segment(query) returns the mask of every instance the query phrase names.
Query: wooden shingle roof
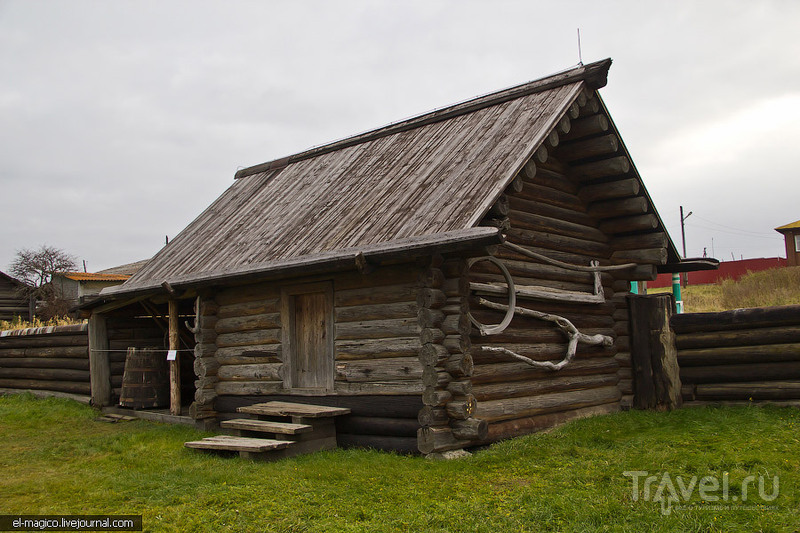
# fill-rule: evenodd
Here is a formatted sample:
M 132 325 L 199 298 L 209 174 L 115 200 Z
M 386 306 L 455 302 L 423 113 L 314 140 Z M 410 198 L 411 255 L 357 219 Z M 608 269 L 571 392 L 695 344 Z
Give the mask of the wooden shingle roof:
M 121 265 L 98 271 L 97 274 L 105 274 L 124 275 L 129 277 L 136 273 L 140 269 L 150 260 L 147 259 Z
M 285 264 L 290 266 L 305 257 L 323 257 L 346 250 L 355 251 L 419 240 L 435 244 L 436 239 L 486 238 L 487 229 L 476 230 L 478 223 L 581 94 L 605 86 L 610 58 L 462 103 L 282 159 L 239 171 L 232 186 L 121 287 L 104 290 L 103 294 L 133 292 L 160 286 L 163 281 L 227 278 Z

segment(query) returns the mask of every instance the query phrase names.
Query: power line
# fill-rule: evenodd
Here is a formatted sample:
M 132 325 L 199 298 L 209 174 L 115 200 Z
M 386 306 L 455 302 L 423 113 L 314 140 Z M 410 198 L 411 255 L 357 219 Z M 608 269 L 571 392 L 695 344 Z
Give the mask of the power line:
M 772 236 L 774 235 L 763 232 L 755 232 L 721 224 L 711 220 L 698 215 L 694 216 L 704 221 L 715 225 L 744 233 L 747 233 L 757 235 L 761 235 L 763 236 L 768 235 Z
M 735 235 L 746 238 L 754 238 L 770 240 L 783 240 L 783 238 L 778 236 L 769 236 L 766 234 L 749 234 L 738 232 L 731 231 L 694 224 L 686 224 L 687 226 L 705 229 L 710 231 L 719 232 Z

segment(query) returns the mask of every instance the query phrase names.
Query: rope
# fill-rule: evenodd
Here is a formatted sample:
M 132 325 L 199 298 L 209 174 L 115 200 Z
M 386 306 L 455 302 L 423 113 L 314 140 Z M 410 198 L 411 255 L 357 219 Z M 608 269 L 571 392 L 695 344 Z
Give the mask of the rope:
M 534 252 L 506 240 L 502 245 L 528 257 L 539 260 L 552 265 L 571 270 L 586 272 L 607 272 L 625 270 L 639 266 L 635 263 L 629 263 L 617 265 L 601 266 L 591 266 L 587 267 L 568 263 L 553 259 L 545 255 Z

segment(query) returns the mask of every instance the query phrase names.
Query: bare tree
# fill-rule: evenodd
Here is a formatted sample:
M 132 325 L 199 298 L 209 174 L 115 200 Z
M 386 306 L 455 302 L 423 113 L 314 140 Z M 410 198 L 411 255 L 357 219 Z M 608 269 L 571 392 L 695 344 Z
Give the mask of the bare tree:
M 42 245 L 37 250 L 24 249 L 17 251 L 16 257 L 11 264 L 9 270 L 12 275 L 25 283 L 27 287 L 24 291 L 25 296 L 37 298 L 43 302 L 42 314 L 45 319 L 66 314 L 69 306 L 51 284 L 54 274 L 76 270 L 76 258 L 63 250 L 47 245 Z

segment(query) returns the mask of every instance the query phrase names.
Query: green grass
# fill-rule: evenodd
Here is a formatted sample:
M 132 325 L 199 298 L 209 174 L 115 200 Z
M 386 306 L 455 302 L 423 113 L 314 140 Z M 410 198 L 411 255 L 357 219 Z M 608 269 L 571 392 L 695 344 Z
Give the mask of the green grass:
M 337 450 L 271 463 L 255 463 L 235 458 L 223 458 L 182 448 L 182 442 L 203 435 L 190 428 L 138 421 L 109 424 L 95 421 L 96 412 L 72 401 L 17 395 L 0 398 L 0 513 L 95 513 L 144 514 L 145 531 L 601 531 L 797 531 L 800 506 L 800 411 L 788 408 L 696 408 L 667 413 L 630 412 L 578 421 L 550 432 L 507 441 L 481 451 L 465 460 L 438 462 L 371 451 Z M 771 510 L 711 509 L 674 510 L 665 517 L 658 502 L 632 500 L 631 481 L 622 472 L 641 469 L 658 476 L 729 475 L 732 496 L 747 475 L 780 476 L 780 493 Z M 701 503 L 696 489 L 690 503 Z

